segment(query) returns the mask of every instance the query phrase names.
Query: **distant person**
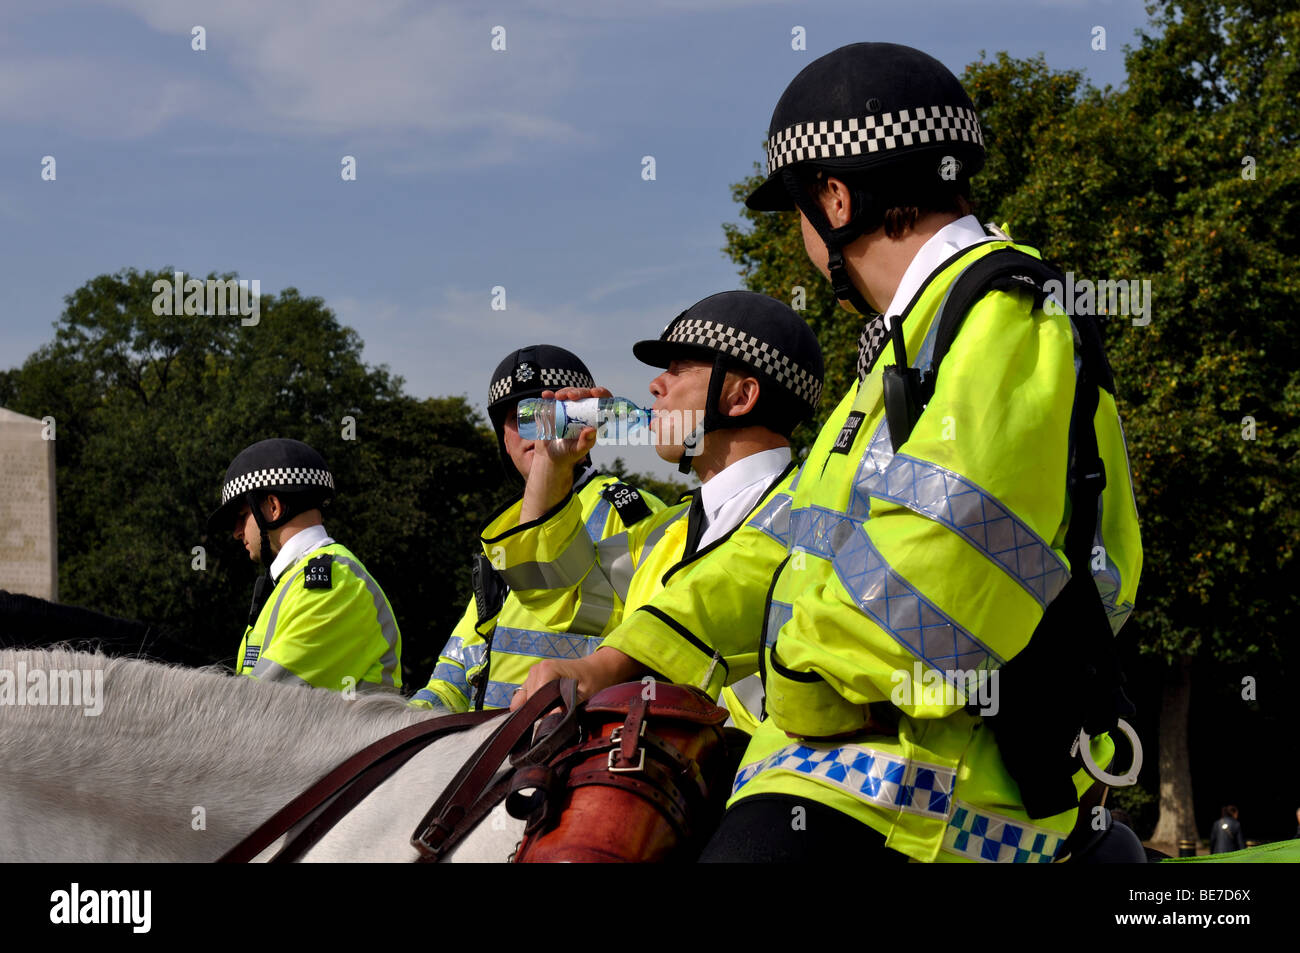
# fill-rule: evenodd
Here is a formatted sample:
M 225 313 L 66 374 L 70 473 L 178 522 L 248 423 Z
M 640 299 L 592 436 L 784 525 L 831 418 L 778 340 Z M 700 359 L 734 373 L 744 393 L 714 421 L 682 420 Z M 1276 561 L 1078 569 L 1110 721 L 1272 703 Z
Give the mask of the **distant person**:
M 396 692 L 401 689 L 400 630 L 385 593 L 353 553 L 327 535 L 320 512 L 334 497 L 334 479 L 321 455 L 305 443 L 289 439 L 268 439 L 247 447 L 231 463 L 222 485 L 222 506 L 209 517 L 208 533 L 229 532 L 243 544 L 251 560 L 265 569 L 257 581 L 247 627 L 236 660 L 236 673 L 264 680 L 339 690 Z
M 1246 845 L 1238 818 L 1238 809 L 1232 805 L 1228 805 L 1223 808 L 1221 817 L 1215 824 L 1210 836 L 1211 854 L 1223 853 L 1245 849 Z
M 537 585 L 535 575 L 504 572 L 485 555 L 475 558 L 474 592 L 461 619 L 443 646 L 428 684 L 413 697 L 410 705 L 443 713 L 506 708 L 535 665 L 548 659 L 580 659 L 592 653 L 598 646 L 619 600 L 605 576 L 581 565 L 572 581 L 582 583 L 582 609 L 563 625 L 549 625 L 528 610 L 510 588 L 511 584 Z M 500 362 L 489 381 L 487 412 L 497 438 L 499 456 L 506 474 L 524 487 L 537 454 L 537 440 L 523 440 L 518 433 L 518 406 L 520 400 L 567 387 L 594 388 L 595 382 L 585 363 L 567 349 L 550 345 L 534 345 L 513 351 Z M 588 453 L 573 465 L 571 490 L 584 531 L 604 557 L 614 561 L 620 554 L 626 559 L 627 529 L 664 508 L 660 499 L 597 469 Z M 525 502 L 523 493 L 497 512 L 492 519 L 516 520 Z M 573 570 L 572 566 L 552 567 L 563 575 Z M 540 563 L 528 566 L 536 575 Z
M 1297 822 L 1297 828 L 1296 832 L 1294 836 L 1296 839 L 1300 839 L 1300 808 L 1297 808 L 1296 814 Z

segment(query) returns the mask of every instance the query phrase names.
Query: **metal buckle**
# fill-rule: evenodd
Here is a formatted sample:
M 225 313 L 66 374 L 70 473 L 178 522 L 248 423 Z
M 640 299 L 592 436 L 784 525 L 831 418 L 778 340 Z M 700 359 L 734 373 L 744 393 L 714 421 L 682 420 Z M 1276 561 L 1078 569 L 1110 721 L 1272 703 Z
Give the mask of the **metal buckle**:
M 644 771 L 645 761 L 645 748 L 640 746 L 637 750 L 639 755 L 638 761 L 636 765 L 629 767 L 619 767 L 614 764 L 620 753 L 617 748 L 611 750 L 608 755 L 608 770 L 613 773 L 632 773 Z
M 625 724 L 619 724 L 613 728 L 609 737 L 609 741 L 612 747 L 608 755 L 607 769 L 614 773 L 631 773 L 643 771 L 645 763 L 645 746 L 638 746 L 639 759 L 636 765 L 629 767 L 617 767 L 615 762 L 620 753 L 619 748 L 622 738 L 622 730 Z M 643 719 L 640 723 L 638 731 L 638 738 L 644 738 L 647 722 Z
M 610 744 L 621 744 L 623 724 L 618 724 L 613 728 L 609 737 Z M 638 738 L 644 737 L 647 723 L 643 718 L 638 729 Z
M 1085 769 L 1092 778 L 1110 787 L 1117 788 L 1127 787 L 1136 784 L 1143 762 L 1143 751 L 1141 743 L 1134 729 L 1123 719 L 1117 719 L 1117 728 L 1129 741 L 1133 755 L 1131 764 L 1126 774 L 1114 775 L 1102 770 L 1093 760 L 1090 751 L 1090 737 L 1086 731 L 1081 730 L 1074 744 L 1073 754 L 1077 751 Z

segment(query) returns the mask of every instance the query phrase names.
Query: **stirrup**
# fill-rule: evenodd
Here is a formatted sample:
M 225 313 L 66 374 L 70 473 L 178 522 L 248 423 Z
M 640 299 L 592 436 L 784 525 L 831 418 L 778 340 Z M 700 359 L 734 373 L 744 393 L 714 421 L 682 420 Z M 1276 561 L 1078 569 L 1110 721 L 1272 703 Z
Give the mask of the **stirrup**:
M 1111 774 L 1101 769 L 1093 760 L 1090 749 L 1091 738 L 1086 731 L 1081 729 L 1075 745 L 1087 773 L 1095 780 L 1109 787 L 1116 788 L 1128 787 L 1136 784 L 1143 762 L 1143 749 L 1137 734 L 1130 724 L 1121 718 L 1117 720 L 1117 728 L 1129 741 L 1132 751 L 1132 760 L 1128 771 L 1122 775 Z

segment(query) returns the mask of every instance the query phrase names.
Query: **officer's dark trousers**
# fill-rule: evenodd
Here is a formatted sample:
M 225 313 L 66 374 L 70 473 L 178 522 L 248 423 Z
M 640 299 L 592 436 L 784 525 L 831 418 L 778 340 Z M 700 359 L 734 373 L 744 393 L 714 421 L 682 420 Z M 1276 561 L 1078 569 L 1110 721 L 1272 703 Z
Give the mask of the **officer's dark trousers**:
M 764 794 L 745 798 L 726 812 L 719 827 L 699 858 L 700 863 L 813 862 L 851 858 L 856 862 L 892 864 L 907 862 L 908 858 L 884 845 L 884 837 L 856 819 L 808 799 L 778 794 Z

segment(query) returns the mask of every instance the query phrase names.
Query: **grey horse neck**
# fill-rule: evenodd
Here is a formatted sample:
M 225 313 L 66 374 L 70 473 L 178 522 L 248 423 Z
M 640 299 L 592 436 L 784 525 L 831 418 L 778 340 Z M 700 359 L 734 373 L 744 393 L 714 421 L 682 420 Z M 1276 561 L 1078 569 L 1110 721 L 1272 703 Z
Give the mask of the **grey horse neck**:
M 394 696 L 362 696 L 350 701 L 337 694 L 236 678 L 223 673 L 56 649 L 0 650 L 0 861 L 213 860 L 330 768 L 375 739 L 427 717 Z M 67 704 L 73 672 L 79 673 L 81 697 Z M 44 678 L 49 687 L 40 705 L 30 685 Z M 94 697 L 95 680 L 102 680 L 102 698 Z M 11 692 L 28 692 L 21 705 Z

